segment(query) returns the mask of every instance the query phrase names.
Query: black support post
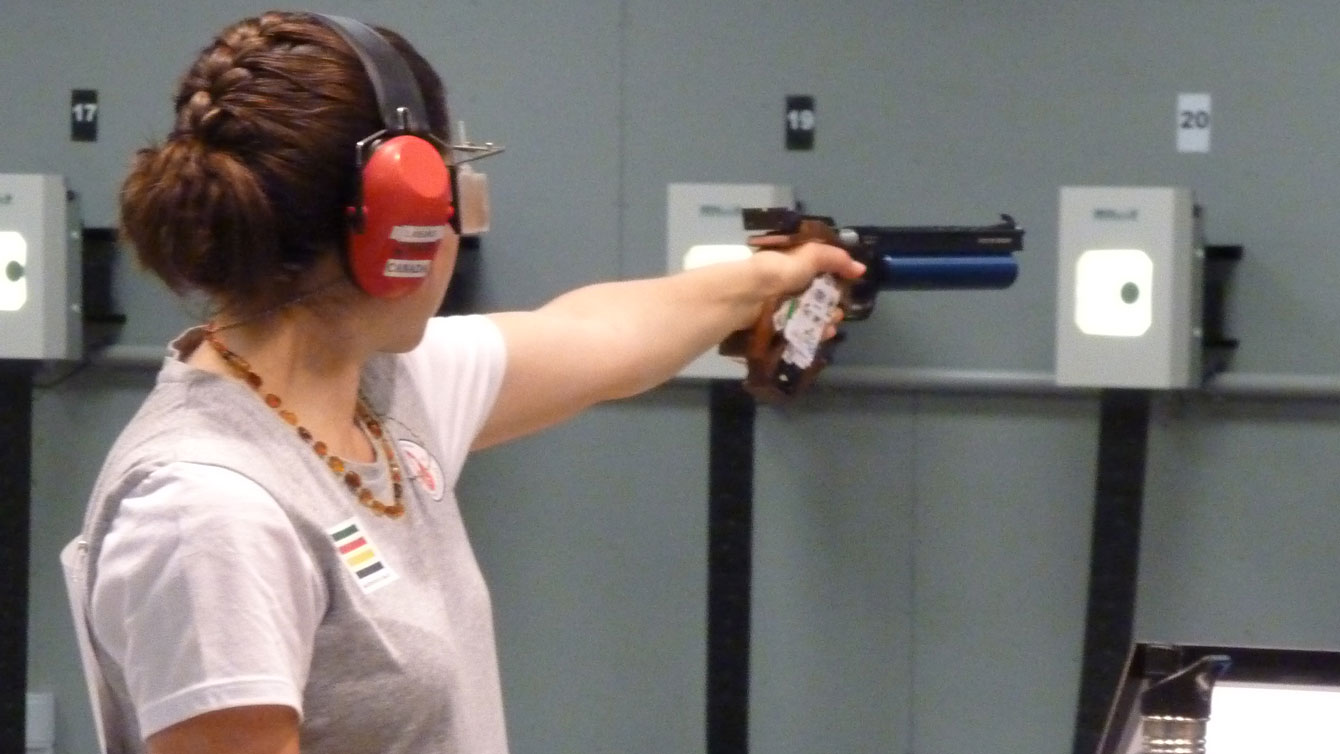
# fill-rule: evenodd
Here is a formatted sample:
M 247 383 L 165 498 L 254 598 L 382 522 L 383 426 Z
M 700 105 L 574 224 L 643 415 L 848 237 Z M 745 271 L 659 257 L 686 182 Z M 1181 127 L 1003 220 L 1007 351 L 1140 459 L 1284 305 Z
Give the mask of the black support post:
M 1074 754 L 1095 754 L 1133 637 L 1151 393 L 1143 390 L 1107 389 L 1101 393 L 1101 413 L 1091 543 L 1088 593 L 1081 679 L 1073 750 Z
M 0 751 L 22 752 L 25 747 L 27 640 L 31 482 L 31 440 L 33 383 L 31 362 L 0 360 L 0 575 L 0 663 Z
M 706 727 L 706 754 L 747 754 L 748 748 L 749 672 L 753 494 L 755 401 L 737 380 L 713 380 L 710 388 L 709 494 Z

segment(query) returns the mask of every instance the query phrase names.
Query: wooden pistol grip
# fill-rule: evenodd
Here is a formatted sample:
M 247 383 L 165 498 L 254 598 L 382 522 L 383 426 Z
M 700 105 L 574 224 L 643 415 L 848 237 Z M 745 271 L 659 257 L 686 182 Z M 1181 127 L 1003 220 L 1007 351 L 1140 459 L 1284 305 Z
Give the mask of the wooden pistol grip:
M 746 359 L 747 373 L 744 388 L 759 401 L 774 403 L 785 402 L 807 389 L 827 363 L 827 344 L 821 345 L 812 362 L 787 382 L 779 381 L 780 371 L 784 368 L 782 357 L 788 345 L 785 336 L 774 327 L 774 316 L 780 307 L 793 296 L 803 294 L 803 290 L 790 295 L 770 298 L 764 302 L 753 325 L 749 328 L 735 332 L 724 340 L 718 350 L 722 355 Z M 757 249 L 787 250 L 809 241 L 837 244 L 837 235 L 832 227 L 820 220 L 804 219 L 795 233 L 786 235 L 765 234 L 754 239 L 768 239 L 763 243 L 755 245 Z M 841 296 L 840 306 L 845 307 L 850 299 L 851 281 L 837 279 Z

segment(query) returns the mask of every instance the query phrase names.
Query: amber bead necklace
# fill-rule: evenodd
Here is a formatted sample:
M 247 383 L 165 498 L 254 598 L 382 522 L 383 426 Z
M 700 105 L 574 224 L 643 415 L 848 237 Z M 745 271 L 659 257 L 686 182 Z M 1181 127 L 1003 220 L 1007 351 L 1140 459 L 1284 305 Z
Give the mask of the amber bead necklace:
M 364 486 L 360 475 L 347 467 L 346 461 L 331 453 L 326 443 L 314 437 L 312 433 L 301 424 L 295 413 L 283 407 L 282 400 L 276 394 L 262 390 L 263 379 L 252 370 L 248 361 L 226 347 L 216 336 L 218 329 L 212 322 L 205 326 L 205 339 L 233 371 L 262 398 L 265 404 L 275 411 L 284 422 L 296 428 L 297 434 L 348 488 L 359 503 L 379 515 L 394 519 L 402 517 L 406 511 L 403 500 L 403 486 L 401 469 L 381 423 L 360 395 L 356 407 L 356 416 L 371 437 L 379 443 L 388 465 L 394 500 L 389 504 L 379 500 L 371 490 Z

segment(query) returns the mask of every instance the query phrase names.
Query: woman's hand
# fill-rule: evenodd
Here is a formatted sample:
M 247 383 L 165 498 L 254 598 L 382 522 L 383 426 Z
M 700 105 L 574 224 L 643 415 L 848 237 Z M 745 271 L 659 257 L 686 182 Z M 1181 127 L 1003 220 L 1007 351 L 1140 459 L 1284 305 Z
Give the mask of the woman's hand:
M 750 245 L 760 250 L 753 255 L 753 262 L 760 266 L 765 281 L 763 286 L 767 296 L 776 296 L 794 294 L 804 290 L 816 276 L 826 273 L 830 273 L 844 279 L 857 279 L 866 272 L 866 266 L 852 259 L 847 252 L 839 247 L 813 242 L 806 242 L 790 248 L 783 246 L 790 241 L 788 236 L 760 236 L 750 240 Z

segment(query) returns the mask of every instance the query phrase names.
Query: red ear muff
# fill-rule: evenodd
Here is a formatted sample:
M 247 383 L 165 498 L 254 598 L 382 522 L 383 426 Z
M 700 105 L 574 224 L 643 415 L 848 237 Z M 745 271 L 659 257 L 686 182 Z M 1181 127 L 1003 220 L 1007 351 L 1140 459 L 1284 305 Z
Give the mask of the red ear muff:
M 408 294 L 420 286 L 430 270 L 454 213 L 450 172 L 439 150 L 425 138 L 399 134 L 373 147 L 363 166 L 361 177 L 361 210 L 350 208 L 356 219 L 349 236 L 350 266 L 354 280 L 365 292 L 378 297 L 395 298 Z

